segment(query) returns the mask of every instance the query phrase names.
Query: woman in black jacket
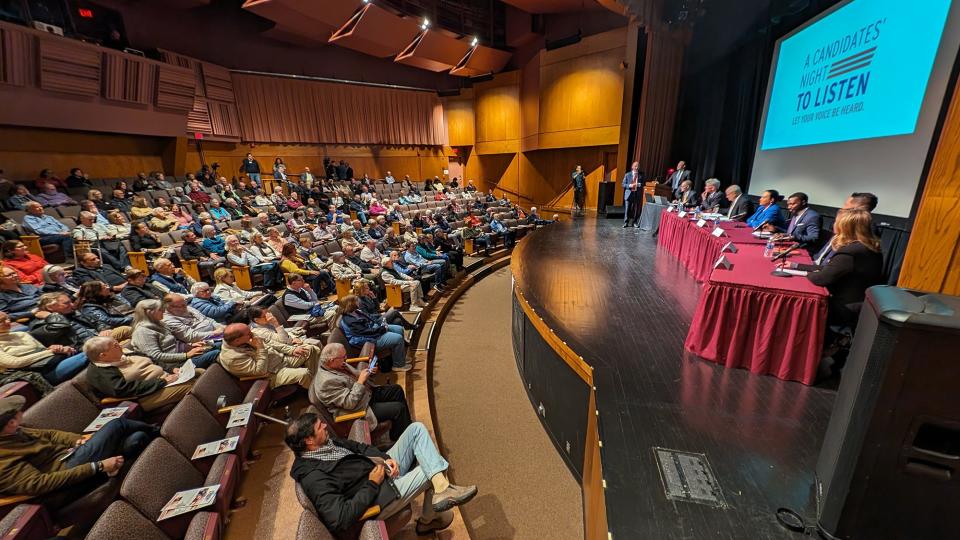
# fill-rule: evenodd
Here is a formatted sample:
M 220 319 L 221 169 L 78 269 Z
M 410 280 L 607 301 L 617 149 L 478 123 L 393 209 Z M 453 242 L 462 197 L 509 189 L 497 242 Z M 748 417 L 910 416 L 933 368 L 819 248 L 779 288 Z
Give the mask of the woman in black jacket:
M 147 276 L 142 270 L 131 268 L 124 273 L 128 284 L 122 290 L 120 294 L 132 307 L 136 307 L 139 302 L 143 300 L 153 299 L 160 300 L 161 294 L 151 286 L 146 284 Z
M 380 303 L 376 295 L 371 289 L 367 280 L 363 279 L 358 279 L 353 282 L 351 293 L 358 297 L 361 310 L 373 316 L 382 315 L 387 324 L 401 326 L 406 329 L 414 329 L 416 326 L 408 322 L 397 309 L 391 307 L 386 312 L 381 312 L 380 307 Z
M 856 326 L 860 308 L 865 297 L 866 288 L 882 283 L 883 261 L 879 239 L 874 235 L 871 214 L 863 208 L 839 211 L 834 224 L 834 235 L 830 242 L 830 249 L 819 265 L 792 265 L 799 269 L 808 271 L 807 278 L 814 284 L 826 287 L 831 294 L 828 306 L 828 325 L 846 326 L 852 328 Z
M 389 349 L 393 371 L 408 371 L 412 368 L 406 360 L 406 346 L 402 326 L 390 325 L 377 313 L 370 314 L 361 309 L 359 299 L 356 295 L 349 295 L 340 300 L 337 312 L 339 319 L 339 326 L 347 338 L 350 345 L 354 347 L 361 347 L 368 342 L 374 343 L 377 350 Z M 383 372 L 389 371 L 384 367 Z

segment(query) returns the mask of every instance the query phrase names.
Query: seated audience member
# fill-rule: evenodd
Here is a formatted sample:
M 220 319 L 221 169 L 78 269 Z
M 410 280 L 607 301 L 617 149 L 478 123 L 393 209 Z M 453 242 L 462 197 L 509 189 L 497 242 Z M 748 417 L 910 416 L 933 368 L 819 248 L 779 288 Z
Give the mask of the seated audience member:
M 164 323 L 165 310 L 160 300 L 146 300 L 138 304 L 134 312 L 133 330 L 130 347 L 133 352 L 146 356 L 166 371 L 171 372 L 182 365 L 189 358 L 197 368 L 207 368 L 218 359 L 220 349 L 199 341 L 193 342 L 184 342 L 179 340 Z
M 255 291 L 248 291 L 241 289 L 235 284 L 236 280 L 233 271 L 228 268 L 223 267 L 217 269 L 213 275 L 216 285 L 213 291 L 213 295 L 224 301 L 242 302 L 251 301 L 263 295 Z
M 153 261 L 160 257 L 180 261 L 172 247 L 164 246 L 156 233 L 152 232 L 145 223 L 141 222 L 132 225 L 132 232 L 129 239 L 132 252 L 143 252 L 148 262 Z
M 259 306 L 252 305 L 245 307 L 233 322 L 241 322 L 249 325 L 254 335 L 266 341 L 273 341 L 289 345 L 301 345 L 303 340 L 289 335 L 281 324 L 271 312 Z
M 765 190 L 761 196 L 759 202 L 759 206 L 755 212 L 747 219 L 746 224 L 752 228 L 757 229 L 767 224 L 770 224 L 777 228 L 784 226 L 784 220 L 778 203 L 782 198 L 776 190 Z
M 70 170 L 70 173 L 65 180 L 68 188 L 76 188 L 91 187 L 92 185 L 87 175 L 79 168 L 75 167 Z
M 275 249 L 271 244 L 267 242 L 262 233 L 258 231 L 251 235 L 251 242 L 249 248 L 252 253 L 255 256 L 263 262 L 279 261 L 282 246 L 282 238 L 281 241 L 281 249 Z
M 314 306 L 318 305 L 318 298 L 316 293 L 309 284 L 307 284 L 302 275 L 295 273 L 289 273 L 284 275 L 287 283 L 287 287 L 284 291 L 281 297 L 282 304 L 286 312 L 291 315 L 310 314 Z
M 46 265 L 41 273 L 43 280 L 42 293 L 58 292 L 65 293 L 71 296 L 75 295 L 79 291 L 79 287 L 69 281 L 67 278 L 66 272 L 63 267 L 56 265 Z
M 29 252 L 27 246 L 22 242 L 18 240 L 6 240 L 0 247 L 0 251 L 2 251 L 2 262 L 4 266 L 10 267 L 16 270 L 22 283 L 38 286 L 43 286 L 42 270 L 47 264 L 45 259 Z
M 129 268 L 124 275 L 127 281 L 127 284 L 120 293 L 124 300 L 132 307 L 136 307 L 139 302 L 150 299 L 159 300 L 161 296 L 160 292 L 153 287 L 147 284 L 147 274 L 141 270 L 133 268 Z
M 458 232 L 456 236 L 448 233 L 442 230 L 438 230 L 434 233 L 432 241 L 438 253 L 447 258 L 451 265 L 462 270 L 465 268 L 463 262 L 464 256 L 462 234 Z M 544 224 L 549 224 L 554 222 L 554 220 L 540 220 L 537 215 L 532 213 L 531 216 L 536 216 L 537 219 Z
M 405 250 L 402 255 L 402 260 L 409 265 L 415 266 L 419 274 L 434 274 L 434 286 L 438 291 L 442 290 L 443 284 L 446 278 L 444 261 L 436 262 L 429 261 L 420 255 L 416 249 L 416 243 L 410 242 L 405 243 Z
M 109 223 L 106 217 L 107 213 L 99 208 L 94 201 L 88 199 L 80 202 L 80 207 L 81 211 L 87 211 L 95 217 L 94 223 L 105 226 Z
M 346 363 L 347 353 L 343 345 L 336 343 L 329 343 L 321 350 L 320 367 L 312 384 L 311 395 L 335 417 L 364 409 L 372 430 L 381 422 L 391 420 L 390 439 L 396 441 L 412 422 L 409 410 L 403 389 L 396 384 L 375 385 L 368 379 L 375 370 L 365 369 L 360 370 Z
M 254 275 L 259 274 L 263 275 L 263 286 L 268 289 L 272 289 L 281 284 L 281 265 L 274 261 L 265 262 L 261 260 L 255 255 L 251 249 L 241 245 L 239 239 L 234 235 L 228 235 L 226 238 L 226 258 L 233 266 L 244 266 L 249 267 L 252 279 Z
M 17 370 L 35 372 L 41 375 L 46 381 L 55 386 L 72 378 L 86 367 L 87 359 L 83 353 L 77 354 L 77 350 L 71 346 L 56 344 L 45 346 L 30 334 L 26 332 L 11 332 L 11 319 L 6 313 L 0 311 L 0 371 Z
M 207 317 L 219 323 L 224 324 L 235 314 L 238 304 L 232 301 L 225 301 L 213 296 L 213 289 L 205 282 L 200 281 L 193 284 L 191 288 L 192 297 L 189 303 L 190 307 L 195 309 Z
M 674 198 L 679 204 L 685 208 L 697 208 L 701 203 L 700 197 L 693 189 L 693 183 L 689 180 L 684 180 L 680 185 L 674 194 Z
M 226 326 L 220 360 L 221 365 L 235 377 L 252 377 L 267 376 L 271 388 L 295 384 L 308 389 L 316 372 L 321 350 L 311 345 L 292 346 L 273 341 L 267 341 L 255 336 L 248 325 L 240 323 L 234 323 Z
M 13 319 L 34 318 L 34 309 L 41 294 L 41 289 L 33 285 L 21 283 L 18 271 L 11 267 L 3 265 L 0 268 L 0 310 L 6 313 Z
M 765 225 L 764 230 L 778 233 L 777 238 L 783 240 L 792 240 L 805 244 L 808 252 L 814 254 L 819 250 L 821 226 L 822 219 L 818 213 L 808 206 L 808 196 L 804 193 L 798 192 L 788 196 L 787 205 L 791 218 L 786 224 L 776 228 L 772 224 Z
M 7 199 L 5 207 L 11 210 L 26 211 L 26 205 L 32 202 L 38 202 L 36 198 L 31 194 L 26 186 L 22 184 L 17 184 L 14 188 L 14 194 Z
M 175 368 L 171 374 L 161 374 L 160 370 L 150 371 L 148 376 L 135 377 L 122 372 L 121 367 L 131 362 L 124 355 L 120 343 L 110 337 L 97 336 L 84 343 L 84 351 L 90 363 L 86 370 L 87 383 L 96 395 L 102 399 L 106 397 L 135 399 L 146 413 L 177 403 L 183 399 L 192 389 L 195 379 L 175 386 L 167 386 L 178 379 L 179 368 Z
M 122 190 L 115 189 L 112 194 L 111 204 L 114 209 L 124 213 L 129 214 L 132 206 L 132 199 L 126 195 Z
M 348 203 L 349 210 L 356 213 L 357 219 L 364 225 L 366 225 L 368 218 L 368 213 L 366 208 L 363 203 L 359 194 L 353 196 L 353 199 Z
M 160 286 L 162 291 L 183 294 L 189 294 L 189 289 L 194 282 L 193 278 L 185 274 L 181 268 L 176 268 L 169 259 L 163 258 L 158 258 L 153 261 L 154 272 L 150 278 L 151 283 Z
M 269 227 L 267 234 L 266 242 L 277 254 L 281 254 L 283 246 L 288 242 L 281 237 L 280 231 L 274 227 Z
M 164 310 L 163 323 L 179 341 L 186 343 L 195 343 L 221 339 L 225 326 L 199 312 L 196 308 L 191 307 L 186 297 L 175 293 L 169 293 L 164 296 L 162 303 Z
M 226 256 L 225 255 L 226 248 L 223 236 L 219 235 L 217 229 L 212 225 L 204 225 L 202 228 L 202 232 L 203 238 L 202 245 L 205 250 L 212 255 L 215 254 L 220 257 Z
M 126 286 L 126 280 L 125 276 L 110 266 L 103 265 L 100 259 L 95 253 L 89 251 L 79 256 L 79 264 L 75 269 L 72 276 L 74 281 L 78 283 L 83 283 L 91 281 L 99 281 L 105 283 L 110 286 L 111 290 L 118 293 Z
M 390 257 L 382 257 L 381 260 L 382 271 L 380 275 L 381 279 L 388 285 L 399 285 L 403 291 L 408 292 L 410 296 L 410 311 L 417 312 L 422 311 L 425 306 L 423 298 L 423 290 L 420 281 L 401 271 L 394 265 L 398 264 Z
M 732 220 L 737 221 L 744 221 L 755 212 L 753 203 L 746 194 L 742 193 L 741 188 L 737 185 L 731 185 L 725 191 L 725 196 L 730 204 L 725 216 Z
M 379 313 L 368 313 L 361 309 L 359 298 L 355 295 L 349 295 L 340 300 L 337 312 L 339 319 L 338 324 L 346 336 L 350 345 L 358 348 L 369 342 L 375 344 L 377 350 L 389 349 L 391 352 L 392 370 L 402 372 L 408 371 L 413 367 L 406 361 L 406 344 L 402 326 L 388 324 Z
M 59 344 L 71 346 L 78 350 L 82 349 L 83 342 L 96 335 L 112 336 L 120 342 L 130 338 L 132 330 L 129 325 L 113 326 L 108 325 L 105 321 L 91 318 L 80 312 L 78 307 L 67 293 L 44 293 L 37 303 L 37 316 L 29 325 L 29 332 L 44 345 Z
M 153 182 L 152 178 L 149 178 L 145 172 L 139 172 L 130 189 L 135 193 L 138 193 L 146 191 L 160 189 Z
M 152 173 L 151 172 L 152 180 L 157 189 L 161 189 L 165 190 L 174 189 L 174 187 L 169 181 L 165 179 L 164 173 L 157 171 Z
M 373 238 L 367 239 L 363 248 L 360 252 L 359 257 L 361 261 L 373 267 L 379 267 L 383 254 L 377 249 L 377 240 Z
M 450 256 L 439 252 L 434 244 L 432 234 L 422 234 L 418 240 L 416 248 L 416 252 L 424 258 L 432 263 L 440 263 L 445 265 L 444 272 L 450 272 Z
M 291 191 L 289 196 L 286 200 L 286 204 L 289 209 L 294 210 L 302 208 L 304 206 L 302 201 L 300 199 L 300 195 L 295 191 Z
M 51 216 L 44 214 L 42 206 L 36 202 L 30 202 L 25 207 L 26 215 L 23 219 L 23 227 L 28 231 L 38 235 L 41 245 L 49 245 L 54 244 L 59 245 L 67 259 L 73 259 L 73 242 L 70 228 Z
M 360 303 L 360 309 L 369 314 L 382 316 L 386 324 L 400 326 L 406 329 L 413 329 L 417 327 L 413 324 L 408 322 L 397 309 L 390 307 L 385 310 L 381 309 L 381 304 L 376 294 L 370 285 L 371 282 L 365 279 L 358 279 L 353 282 L 351 288 L 351 294 L 356 295 Z M 421 311 L 416 309 L 411 309 L 411 311 Z
M 76 309 L 83 317 L 93 322 L 100 328 L 115 328 L 131 325 L 132 317 L 128 315 L 123 315 L 116 312 L 113 307 L 115 299 L 115 294 L 109 285 L 101 281 L 86 281 L 81 286 L 77 296 Z
M 199 181 L 194 181 L 190 186 L 191 188 L 188 196 L 191 201 L 206 204 L 211 202 L 211 198 L 209 194 L 204 191 L 200 185 Z
M 130 210 L 131 217 L 135 220 L 143 220 L 153 216 L 153 207 L 149 204 L 144 196 L 135 196 Z
M 808 272 L 807 277 L 814 284 L 826 287 L 831 293 L 828 303 L 828 325 L 855 328 L 866 289 L 883 281 L 883 259 L 879 239 L 874 235 L 870 213 L 862 208 L 838 211 L 833 229 L 834 235 L 823 251 L 823 255 L 816 258 L 813 265 L 791 263 L 791 266 Z
M 335 284 L 330 273 L 323 270 L 316 270 L 308 269 L 306 261 L 297 253 L 296 246 L 290 243 L 284 245 L 281 251 L 280 268 L 284 274 L 300 274 L 309 283 L 312 290 L 317 291 L 327 290 L 330 294 L 335 291 Z
M 149 229 L 155 232 L 162 233 L 170 232 L 178 227 L 178 221 L 169 216 L 166 210 L 163 208 L 158 207 L 153 210 L 153 216 L 147 223 Z
M 148 424 L 124 418 L 115 419 L 93 433 L 89 440 L 81 442 L 81 435 L 56 430 L 21 427 L 25 400 L 23 396 L 0 397 L 0 495 L 9 496 L 23 495 L 44 497 L 45 504 L 54 507 L 70 503 L 94 490 L 110 476 L 117 475 L 126 460 L 133 460 L 144 450 L 151 440 L 159 435 L 159 428 Z
M 386 453 L 372 446 L 336 437 L 316 413 L 305 413 L 290 422 L 287 427 L 285 442 L 295 455 L 290 475 L 302 488 L 325 526 L 339 537 L 356 537 L 362 523 L 361 519 L 368 507 L 379 504 L 382 509 L 376 519 L 386 519 L 409 506 L 419 494 L 424 493 L 422 516 L 417 522 L 416 531 L 424 535 L 448 527 L 454 518 L 449 509 L 469 502 L 477 493 L 476 485 L 463 487 L 451 484 L 444 474 L 449 465 L 443 458 L 423 424 L 417 422 L 410 425 Z M 390 488 L 383 487 L 386 477 L 391 479 Z
M 170 212 L 170 217 L 176 221 L 178 229 L 188 229 L 192 227 L 194 223 L 194 219 L 192 214 L 184 209 L 182 206 L 176 205 Z
M 213 268 L 223 265 L 224 261 L 222 254 L 208 248 L 206 238 L 201 245 L 198 240 L 193 230 L 187 230 L 182 237 L 183 243 L 180 250 L 180 258 L 184 260 L 196 260 L 202 275 L 213 270 Z M 214 247 L 219 242 L 212 242 L 209 245 Z M 208 225 L 203 228 L 207 229 Z M 208 229 L 214 234 L 211 229 Z
M 363 269 L 356 265 L 351 261 L 347 259 L 345 252 L 335 252 L 330 254 L 332 262 L 330 266 L 330 271 L 334 279 L 339 280 L 343 279 L 352 281 L 363 277 L 364 273 Z
M 217 200 L 212 200 L 210 203 L 210 207 L 209 211 L 211 218 L 215 221 L 222 222 L 229 221 L 231 218 L 229 213 L 225 208 L 221 207 L 221 203 Z
M 63 192 L 57 190 L 56 186 L 52 184 L 47 184 L 44 189 L 37 194 L 34 199 L 45 207 L 71 206 L 75 206 L 79 203 L 71 198 Z
M 505 247 L 512 248 L 516 238 L 515 231 L 511 230 L 502 223 L 496 215 L 491 212 L 490 227 L 491 233 L 499 235 L 503 237 Z

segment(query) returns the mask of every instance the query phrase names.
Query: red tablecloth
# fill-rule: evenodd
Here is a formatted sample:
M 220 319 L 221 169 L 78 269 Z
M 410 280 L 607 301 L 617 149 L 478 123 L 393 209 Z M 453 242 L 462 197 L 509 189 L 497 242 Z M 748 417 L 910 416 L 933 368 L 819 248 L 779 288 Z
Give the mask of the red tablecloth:
M 775 265 L 763 255 L 763 246 L 747 244 L 739 246 L 739 252 L 725 254 L 733 264 L 732 270 L 718 269 L 712 271 L 701 295 L 685 344 L 686 349 L 706 359 L 730 367 L 749 369 L 752 373 L 773 375 L 780 379 L 798 381 L 808 385 L 814 382 L 821 353 L 826 320 L 828 291 L 824 288 L 814 285 L 805 277 L 778 277 L 770 275 Z M 804 252 L 790 259 L 804 263 L 810 258 Z
M 688 217 L 680 218 L 677 213 L 664 211 L 661 217 L 658 239 L 658 244 L 676 257 L 697 281 L 704 282 L 710 277 L 714 264 L 719 257 L 721 248 L 727 243 L 731 241 L 738 246 L 745 244 L 765 244 L 766 240 L 754 237 L 751 229 L 738 222 L 718 222 L 719 226 L 725 230 L 726 236 L 718 237 L 712 235 L 713 227 L 709 224 L 701 228 Z

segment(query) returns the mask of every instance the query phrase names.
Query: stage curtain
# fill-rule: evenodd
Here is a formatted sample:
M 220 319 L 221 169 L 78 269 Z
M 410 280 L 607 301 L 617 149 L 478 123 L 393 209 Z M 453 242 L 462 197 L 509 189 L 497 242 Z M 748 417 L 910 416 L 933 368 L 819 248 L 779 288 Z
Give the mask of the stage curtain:
M 645 172 L 648 178 L 663 177 L 669 164 L 682 70 L 685 45 L 683 34 L 658 29 L 648 30 L 644 71 L 644 77 L 637 126 L 634 160 L 640 162 L 640 169 Z
M 407 145 L 446 145 L 447 136 L 440 99 L 435 93 L 364 86 L 233 73 L 233 82 L 241 123 L 243 140 L 257 142 Z

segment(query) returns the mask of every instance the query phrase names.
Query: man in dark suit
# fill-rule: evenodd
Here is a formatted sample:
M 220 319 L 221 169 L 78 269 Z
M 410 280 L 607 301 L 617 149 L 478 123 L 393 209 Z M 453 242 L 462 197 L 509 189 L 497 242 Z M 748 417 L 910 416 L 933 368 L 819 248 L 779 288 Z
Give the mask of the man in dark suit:
M 695 208 L 699 206 L 701 201 L 698 194 L 693 189 L 691 180 L 685 180 L 680 185 L 676 199 L 684 208 Z
M 719 212 L 722 202 L 724 198 L 723 193 L 719 191 L 720 181 L 715 178 L 711 178 L 706 181 L 705 185 L 705 189 L 701 197 L 702 201 L 700 205 L 702 211 L 707 212 Z
M 677 166 L 675 171 L 671 175 L 666 178 L 665 183 L 669 184 L 674 193 L 678 192 L 680 186 L 684 181 L 691 180 L 691 171 L 686 169 L 686 165 L 684 161 L 680 161 Z
M 732 220 L 743 222 L 754 213 L 755 209 L 753 203 L 746 194 L 744 194 L 738 185 L 731 185 L 725 191 L 726 198 L 731 203 L 727 212 L 726 216 Z
M 804 193 L 798 192 L 788 196 L 787 207 L 791 217 L 790 221 L 782 228 L 769 224 L 764 227 L 766 231 L 782 233 L 777 237 L 786 240 L 793 240 L 805 244 L 807 251 L 814 255 L 819 250 L 822 219 L 818 213 L 808 206 L 808 196 Z
M 634 227 L 638 227 L 639 211 L 643 189 L 644 173 L 639 170 L 639 162 L 632 162 L 631 171 L 626 173 L 622 181 L 622 186 L 624 190 L 624 212 L 625 214 L 623 228 L 629 227 L 632 220 Z

